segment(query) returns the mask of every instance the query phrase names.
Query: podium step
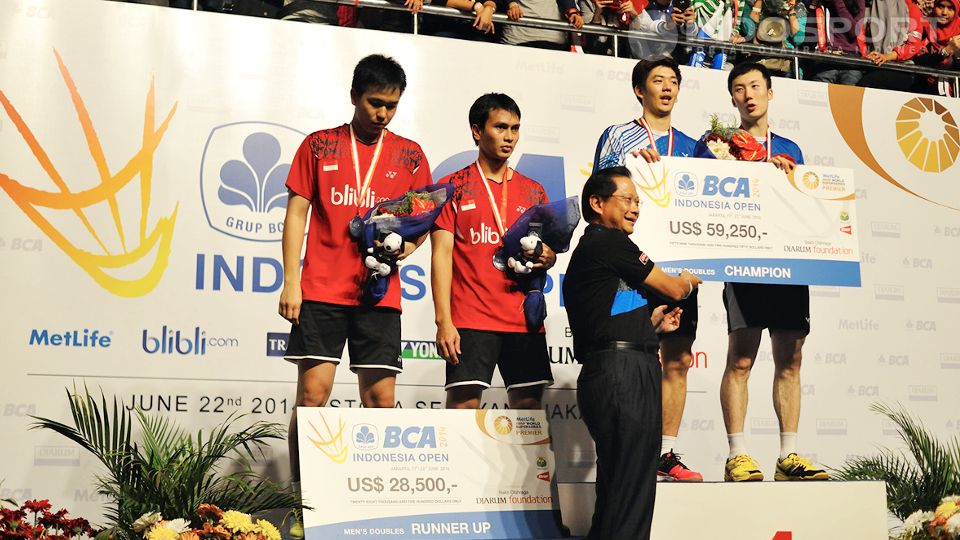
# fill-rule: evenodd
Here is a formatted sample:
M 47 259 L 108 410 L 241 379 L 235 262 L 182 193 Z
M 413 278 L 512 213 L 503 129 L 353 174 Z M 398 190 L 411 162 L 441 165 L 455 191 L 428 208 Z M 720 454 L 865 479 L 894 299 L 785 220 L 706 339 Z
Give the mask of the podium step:
M 658 483 L 652 534 L 653 540 L 727 540 L 785 540 L 854 538 L 882 540 L 888 538 L 888 524 L 884 482 L 829 482 L 783 482 L 724 483 L 720 482 L 692 483 Z M 588 531 L 595 501 L 594 483 L 559 483 L 558 488 L 563 521 L 575 537 L 585 536 Z

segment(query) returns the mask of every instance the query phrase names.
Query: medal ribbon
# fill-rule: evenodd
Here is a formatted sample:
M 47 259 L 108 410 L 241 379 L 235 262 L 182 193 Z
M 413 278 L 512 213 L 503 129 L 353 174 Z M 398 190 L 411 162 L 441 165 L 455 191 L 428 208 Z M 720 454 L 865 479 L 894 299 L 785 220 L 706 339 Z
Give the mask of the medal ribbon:
M 351 139 L 351 155 L 355 177 L 357 193 L 357 215 L 360 215 L 360 209 L 366 197 L 378 162 L 381 154 L 382 145 L 386 129 L 382 130 L 376 144 L 371 162 L 362 184 L 360 177 L 360 169 L 357 146 L 357 140 L 352 123 L 349 128 Z
M 652 131 L 643 117 L 642 117 L 637 121 L 646 131 L 650 148 L 656 149 L 655 144 L 654 136 Z M 668 132 L 667 156 L 672 156 L 674 147 L 674 133 L 671 127 Z
M 496 203 L 493 194 L 486 177 L 478 160 L 475 164 L 479 174 L 487 191 L 491 208 L 501 237 L 503 236 L 505 229 L 503 218 L 506 214 L 507 208 L 507 203 L 508 187 L 507 183 L 512 174 L 508 164 L 501 184 L 501 203 L 499 209 Z

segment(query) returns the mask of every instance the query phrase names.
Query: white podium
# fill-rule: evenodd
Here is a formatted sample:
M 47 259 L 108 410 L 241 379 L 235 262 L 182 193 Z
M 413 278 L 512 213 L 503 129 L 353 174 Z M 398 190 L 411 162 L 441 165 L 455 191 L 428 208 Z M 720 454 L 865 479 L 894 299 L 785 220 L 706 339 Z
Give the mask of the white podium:
M 711 483 L 659 483 L 652 532 L 653 540 L 826 540 L 830 539 L 883 540 L 889 537 L 884 483 L 880 482 L 845 482 L 829 481 L 804 483 L 793 482 Z M 594 483 L 563 483 L 558 486 L 563 521 L 574 536 L 583 536 L 588 532 L 595 499 Z

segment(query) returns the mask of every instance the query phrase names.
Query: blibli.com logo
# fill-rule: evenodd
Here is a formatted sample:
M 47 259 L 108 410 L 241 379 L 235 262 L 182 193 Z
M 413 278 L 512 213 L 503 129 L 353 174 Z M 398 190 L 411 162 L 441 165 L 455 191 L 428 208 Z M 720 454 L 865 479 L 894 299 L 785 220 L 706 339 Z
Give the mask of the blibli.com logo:
M 366 193 L 362 201 L 359 200 L 358 192 L 355 188 L 348 185 L 344 185 L 342 190 L 338 191 L 335 186 L 330 188 L 330 204 L 337 206 L 348 206 L 352 208 L 357 206 L 366 207 L 372 207 L 381 202 L 388 200 L 386 197 L 378 197 L 373 189 Z
M 692 197 L 698 194 L 697 188 L 698 180 L 697 176 L 692 173 L 686 172 L 680 172 L 675 175 L 674 180 L 674 191 L 678 196 L 687 197 Z
M 198 356 L 207 354 L 208 349 L 225 348 L 235 348 L 239 346 L 239 339 L 227 337 L 208 337 L 206 331 L 198 327 L 188 331 L 174 330 L 163 324 L 159 332 L 151 332 L 148 328 L 142 331 L 142 350 L 149 354 L 177 355 L 186 356 Z
M 481 222 L 480 226 L 480 230 L 478 231 L 471 227 L 469 231 L 471 245 L 484 244 L 498 245 L 500 242 L 500 234 L 492 228 Z
M 200 177 L 201 198 L 205 214 L 211 227 L 220 232 L 233 237 L 253 241 L 269 242 L 281 240 L 288 194 L 285 184 L 294 154 L 306 134 L 292 128 L 268 122 L 239 122 L 216 127 L 211 131 L 203 152 Z

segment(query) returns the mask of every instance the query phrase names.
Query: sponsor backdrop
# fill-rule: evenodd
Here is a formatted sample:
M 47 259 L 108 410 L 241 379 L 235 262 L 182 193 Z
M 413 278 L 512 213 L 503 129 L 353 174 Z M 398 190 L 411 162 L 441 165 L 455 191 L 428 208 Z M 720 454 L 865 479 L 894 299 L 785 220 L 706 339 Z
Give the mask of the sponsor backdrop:
M 287 423 L 294 396 L 295 367 L 282 360 L 288 326 L 276 313 L 281 278 L 280 237 L 285 205 L 282 182 L 295 149 L 305 133 L 346 122 L 353 111 L 347 94 L 352 68 L 363 55 L 388 51 L 405 66 L 410 83 L 391 129 L 421 143 L 437 178 L 470 162 L 475 154 L 466 119 L 468 106 L 484 91 L 512 94 L 523 110 L 522 138 L 512 163 L 519 171 L 543 182 L 552 199 L 580 193 L 602 128 L 638 116 L 640 109 L 629 88 L 632 61 L 184 11 L 91 0 L 5 0 L 0 6 L 0 233 L 3 360 L 0 429 L 9 440 L 0 449 L 0 497 L 46 497 L 78 514 L 95 516 L 102 502 L 91 488 L 95 462 L 54 434 L 28 430 L 32 415 L 69 419 L 65 388 L 84 384 L 132 406 L 172 416 L 190 430 L 211 426 L 236 410 L 253 419 Z M 771 127 L 802 145 L 807 163 L 855 169 L 862 270 L 862 288 L 815 287 L 812 291 L 812 332 L 805 349 L 801 448 L 820 463 L 839 466 L 847 456 L 898 443 L 893 428 L 867 409 L 876 400 L 902 403 L 935 430 L 951 435 L 960 431 L 958 407 L 960 274 L 960 188 L 956 187 L 960 101 L 775 79 Z M 709 480 L 719 480 L 727 448 L 717 397 L 726 344 L 720 283 L 706 283 L 700 296 L 700 323 L 679 450 Z M 549 285 L 547 330 L 556 383 L 544 397 L 561 482 L 592 480 L 594 455 L 575 400 L 576 365 L 559 289 L 568 256 L 561 255 Z M 441 408 L 443 368 L 432 343 L 435 332 L 429 285 L 429 245 L 402 266 L 404 364 L 397 395 L 402 408 Z M 703 131 L 712 112 L 734 122 L 723 72 L 686 69 L 674 123 L 693 136 Z M 778 443 L 777 424 L 769 399 L 772 362 L 766 337 L 752 379 L 753 396 L 747 425 L 749 446 L 771 477 Z M 329 406 L 357 407 L 356 377 L 341 368 Z M 286 445 L 276 443 L 264 468 L 286 478 Z M 484 408 L 504 408 L 506 395 L 500 387 L 484 394 Z M 643 247 L 644 230 L 633 237 Z

